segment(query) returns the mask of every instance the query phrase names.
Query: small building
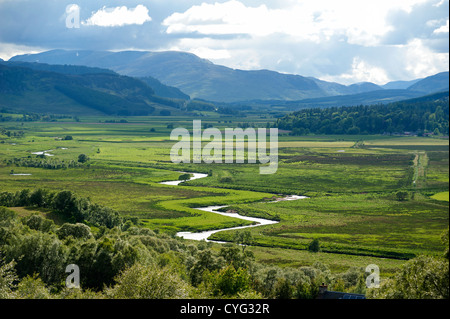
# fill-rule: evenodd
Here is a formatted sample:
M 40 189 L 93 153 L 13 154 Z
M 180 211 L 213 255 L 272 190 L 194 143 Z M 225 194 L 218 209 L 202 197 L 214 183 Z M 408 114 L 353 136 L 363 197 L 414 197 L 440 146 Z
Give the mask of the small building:
M 319 291 L 317 299 L 366 299 L 364 294 L 345 293 L 345 292 L 330 291 L 328 290 L 328 286 L 324 284 L 323 283 L 320 287 L 319 285 Z

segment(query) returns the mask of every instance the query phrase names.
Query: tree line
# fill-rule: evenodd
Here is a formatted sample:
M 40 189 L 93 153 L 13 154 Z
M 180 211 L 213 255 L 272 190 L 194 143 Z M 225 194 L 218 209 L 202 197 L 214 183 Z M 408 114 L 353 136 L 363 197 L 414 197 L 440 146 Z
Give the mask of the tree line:
M 53 192 L 39 188 L 32 191 L 28 189 L 24 189 L 16 192 L 4 192 L 0 193 L 0 206 L 11 207 L 25 207 L 48 208 L 60 215 L 67 221 L 75 223 L 87 223 L 98 227 L 103 226 L 108 228 L 121 227 L 125 220 L 120 216 L 118 212 L 110 208 L 97 204 L 93 203 L 88 199 L 77 195 L 71 191 L 66 190 L 58 192 Z
M 77 120 L 76 116 L 63 115 L 49 114 L 25 113 L 16 113 L 10 110 L 2 109 L 0 113 L 0 122 L 32 122 L 36 121 L 51 122 L 55 122 L 59 119 L 71 119 Z M 21 116 L 15 116 L 7 115 L 12 114 L 23 115 Z M 1 113 L 9 113 L 7 114 L 2 114 Z
M 407 132 L 423 135 L 427 133 L 438 135 L 442 134 L 449 135 L 449 100 L 448 93 L 435 99 L 416 99 L 392 103 L 385 105 L 365 105 L 344 107 L 314 108 L 304 109 L 285 116 L 277 120 L 273 127 L 286 130 L 291 130 L 293 135 L 322 134 L 348 134 L 352 135 L 363 134 L 392 134 L 396 133 L 403 134 Z
M 29 167 L 49 169 L 62 169 L 82 167 L 83 165 L 81 162 L 72 160 L 67 161 L 56 159 L 49 159 L 44 156 L 46 155 L 38 155 L 34 158 L 30 156 L 25 158 L 18 158 L 6 159 L 2 161 L 7 165 L 14 165 L 17 167 Z

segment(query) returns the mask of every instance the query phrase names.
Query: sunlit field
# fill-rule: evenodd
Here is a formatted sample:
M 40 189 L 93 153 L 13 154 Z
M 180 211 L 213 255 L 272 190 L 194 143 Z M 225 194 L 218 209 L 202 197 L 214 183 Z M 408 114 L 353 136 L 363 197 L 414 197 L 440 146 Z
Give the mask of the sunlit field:
M 105 123 L 103 118 L 82 118 L 80 122 L 28 123 L 1 123 L 5 129 L 24 131 L 24 137 L 3 137 L 0 146 L 0 191 L 5 192 L 42 188 L 54 191 L 70 190 L 97 203 L 114 209 L 124 216 L 137 218 L 141 226 L 173 235 L 179 231 L 199 231 L 247 225 L 251 222 L 197 210 L 194 208 L 215 205 L 226 205 L 242 214 L 276 220 L 278 224 L 251 228 L 253 238 L 251 245 L 256 257 L 265 263 L 283 265 L 307 265 L 318 259 L 331 265 L 333 270 L 340 271 L 355 263 L 363 265 L 374 259 L 391 273 L 406 260 L 421 254 L 438 255 L 443 249 L 440 235 L 448 226 L 448 139 L 384 136 L 311 136 L 295 137 L 282 133 L 279 137 L 278 171 L 271 175 L 259 175 L 259 164 L 173 164 L 170 159 L 170 149 L 176 142 L 169 139 L 172 128 L 181 127 L 192 128 L 192 121 L 182 117 L 142 118 L 128 118 L 126 123 Z M 186 182 L 179 186 L 161 185 L 163 181 L 177 180 L 182 172 L 201 172 L 210 176 Z M 307 199 L 270 203 L 271 199 L 286 195 L 305 195 Z M 223 121 L 218 118 L 208 122 L 221 130 L 242 119 Z M 309 243 L 316 238 L 321 242 L 320 256 L 307 251 Z M 233 241 L 233 231 L 224 231 L 214 234 L 212 239 Z M 90 159 L 82 165 L 75 165 L 80 154 L 86 154 Z M 36 162 L 54 163 L 53 168 L 37 167 Z M 31 153 L 46 151 L 52 156 L 39 156 Z M 25 208 L 16 208 L 23 215 L 30 211 Z M 401 191 L 407 195 L 400 200 L 396 194 Z M 264 118 L 258 124 L 264 128 Z M 63 164 L 73 163 L 74 168 Z M 54 217 L 55 222 L 64 222 Z

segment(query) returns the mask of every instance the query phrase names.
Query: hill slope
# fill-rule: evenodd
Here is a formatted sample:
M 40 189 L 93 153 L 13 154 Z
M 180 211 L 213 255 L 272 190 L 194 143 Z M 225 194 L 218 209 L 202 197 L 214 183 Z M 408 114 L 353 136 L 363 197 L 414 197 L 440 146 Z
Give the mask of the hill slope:
M 171 51 L 167 52 L 139 52 L 135 51 L 113 52 L 91 51 L 71 51 L 55 50 L 37 54 L 12 57 L 11 61 L 42 62 L 53 64 L 68 64 L 107 68 L 128 76 L 141 77 L 152 76 L 167 85 L 174 86 L 185 92 L 193 98 L 200 98 L 208 100 L 226 102 L 248 100 L 257 98 L 266 99 L 299 99 L 311 97 L 319 97 L 328 95 L 318 87 L 315 82 L 305 77 L 293 75 L 284 75 L 276 72 L 263 70 L 259 71 L 241 71 L 214 64 L 189 53 Z
M 408 87 L 408 90 L 422 92 L 426 93 L 435 92 L 441 92 L 449 90 L 449 72 L 442 72 L 435 75 L 427 77 L 419 81 Z
M 164 108 L 171 107 L 173 101 L 155 96 L 154 90 L 143 82 L 134 78 L 119 75 L 110 71 L 103 72 L 103 70 L 68 66 L 51 66 L 34 63 L 32 65 L 22 64 L 18 67 L 15 63 L 4 62 L 0 64 L 0 107 L 17 111 L 44 113 L 71 114 L 147 115 L 153 113 L 157 107 L 164 106 Z M 50 72 L 43 69 L 59 70 L 64 73 Z

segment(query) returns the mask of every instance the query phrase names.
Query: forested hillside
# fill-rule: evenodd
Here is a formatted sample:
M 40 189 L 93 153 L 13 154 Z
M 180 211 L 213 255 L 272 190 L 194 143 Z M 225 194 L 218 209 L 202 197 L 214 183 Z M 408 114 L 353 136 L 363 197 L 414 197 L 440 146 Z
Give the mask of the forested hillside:
M 278 120 L 274 125 L 280 129 L 291 130 L 293 135 L 320 134 L 385 134 L 411 132 L 420 135 L 429 132 L 437 135 L 440 134 L 448 135 L 449 131 L 449 99 L 448 92 L 444 92 L 420 98 L 413 99 L 392 103 L 385 105 L 365 105 L 345 107 L 317 108 L 304 109 L 286 116 Z
M 157 110 L 164 109 L 172 110 L 183 104 L 181 100 L 157 96 L 155 92 L 149 85 L 138 79 L 117 74 L 108 70 L 78 66 L 71 66 L 63 65 L 53 66 L 36 63 L 5 63 L 0 64 L 0 106 L 12 111 L 61 114 L 91 114 L 96 115 L 100 114 L 117 115 L 148 115 L 153 113 Z

